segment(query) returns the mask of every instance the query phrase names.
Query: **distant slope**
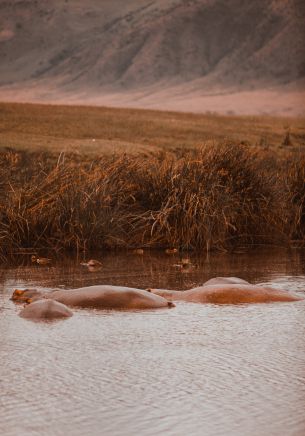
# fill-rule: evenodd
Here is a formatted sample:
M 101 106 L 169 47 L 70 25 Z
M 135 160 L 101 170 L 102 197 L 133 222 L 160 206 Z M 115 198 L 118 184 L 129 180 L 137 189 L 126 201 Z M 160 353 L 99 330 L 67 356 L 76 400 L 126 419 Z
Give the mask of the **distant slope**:
M 193 96 L 237 92 L 260 91 L 270 87 L 294 92 L 305 88 L 305 6 L 303 0 L 260 0 L 256 1 L 232 0 L 85 0 L 0 0 L 0 88 L 0 96 L 11 95 L 14 88 L 22 99 L 26 99 L 25 88 L 33 89 L 32 97 L 39 100 L 68 99 L 73 95 L 77 101 L 93 101 L 98 104 L 97 93 L 112 95 L 118 93 L 123 95 L 123 101 L 133 101 L 140 105 L 145 92 L 151 94 L 157 90 L 162 101 L 163 90 L 167 96 L 174 95 Z

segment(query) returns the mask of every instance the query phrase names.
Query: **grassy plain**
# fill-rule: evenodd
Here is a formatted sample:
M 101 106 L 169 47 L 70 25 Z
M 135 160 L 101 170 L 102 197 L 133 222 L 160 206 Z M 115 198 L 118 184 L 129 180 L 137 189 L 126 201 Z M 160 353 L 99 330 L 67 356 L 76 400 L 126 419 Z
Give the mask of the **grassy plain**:
M 281 147 L 287 140 L 287 133 L 289 132 L 288 146 L 293 147 L 305 146 L 305 118 L 277 118 L 266 116 L 224 116 L 212 114 L 196 114 L 145 110 L 76 106 L 65 106 L 11 103 L 0 103 L 0 148 L 9 147 L 21 150 L 64 152 L 77 152 L 83 154 L 107 154 L 115 152 L 142 153 L 156 152 L 161 149 L 172 150 L 178 148 L 188 148 L 200 147 L 204 144 L 227 140 L 261 146 Z

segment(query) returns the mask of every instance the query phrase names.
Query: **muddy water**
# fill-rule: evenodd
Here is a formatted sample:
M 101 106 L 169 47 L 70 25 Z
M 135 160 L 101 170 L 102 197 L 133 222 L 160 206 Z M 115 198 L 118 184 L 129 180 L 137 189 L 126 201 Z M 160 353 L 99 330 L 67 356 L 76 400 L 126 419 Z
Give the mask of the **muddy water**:
M 54 323 L 32 323 L 17 316 L 19 308 L 8 299 L 15 287 L 40 286 L 49 288 L 61 286 L 68 288 L 100 283 L 121 284 L 143 288 L 150 286 L 182 289 L 197 285 L 214 276 L 235 275 L 256 283 L 266 283 L 305 295 L 305 252 L 295 251 L 289 253 L 277 250 L 270 252 L 259 252 L 248 255 L 217 255 L 193 260 L 199 264 L 195 270 L 183 273 L 171 266 L 178 258 L 157 254 L 104 256 L 102 270 L 92 272 L 80 267 L 75 259 L 57 260 L 52 268 L 32 266 L 26 257 L 20 260 L 19 265 L 0 269 L 0 435 L 14 435 L 170 435 L 289 436 L 303 436 L 305 432 L 305 302 L 234 306 L 201 305 L 178 303 L 175 309 L 146 312 L 108 312 L 77 309 L 71 319 Z

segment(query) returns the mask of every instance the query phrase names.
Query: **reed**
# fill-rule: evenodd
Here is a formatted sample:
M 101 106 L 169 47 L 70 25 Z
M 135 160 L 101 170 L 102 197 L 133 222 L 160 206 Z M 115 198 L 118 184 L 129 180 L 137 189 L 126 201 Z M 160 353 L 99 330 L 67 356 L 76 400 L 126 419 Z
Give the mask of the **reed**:
M 290 215 L 290 239 L 299 243 L 305 245 L 305 153 L 301 153 L 296 155 L 292 155 L 288 162 L 287 169 L 287 176 L 285 179 L 285 184 L 288 190 L 288 206 L 292 212 Z
M 176 247 L 195 250 L 233 250 L 240 246 L 251 247 L 260 244 L 279 244 L 285 246 L 292 240 L 304 241 L 304 197 L 305 157 L 282 159 L 269 152 L 259 152 L 247 146 L 224 143 L 217 146 L 209 146 L 177 153 L 164 152 L 148 155 L 110 155 L 93 158 L 70 154 L 32 153 L 9 150 L 0 153 L 0 252 L 3 259 L 23 249 L 43 249 L 79 251 L 83 250 L 146 247 Z

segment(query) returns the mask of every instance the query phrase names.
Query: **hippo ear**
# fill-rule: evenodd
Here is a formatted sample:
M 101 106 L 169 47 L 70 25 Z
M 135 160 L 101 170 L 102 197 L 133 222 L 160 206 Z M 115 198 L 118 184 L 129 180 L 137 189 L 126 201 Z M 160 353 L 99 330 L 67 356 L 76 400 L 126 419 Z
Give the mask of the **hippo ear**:
M 168 301 L 168 307 L 176 307 L 174 303 L 170 301 Z
M 152 288 L 151 288 L 144 289 L 148 292 L 151 292 L 152 290 Z

